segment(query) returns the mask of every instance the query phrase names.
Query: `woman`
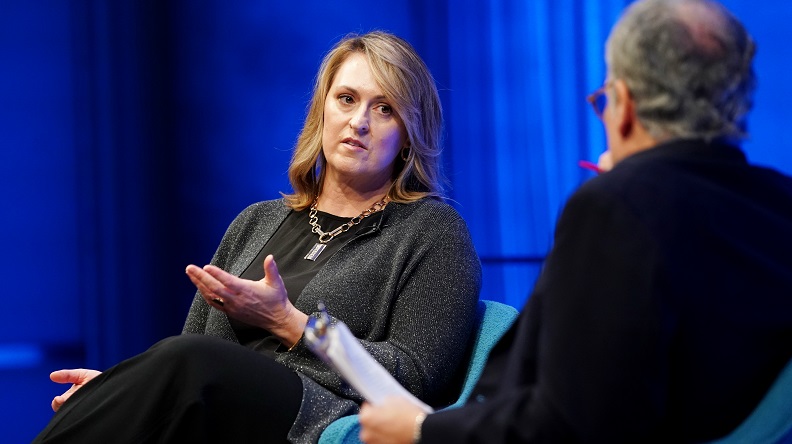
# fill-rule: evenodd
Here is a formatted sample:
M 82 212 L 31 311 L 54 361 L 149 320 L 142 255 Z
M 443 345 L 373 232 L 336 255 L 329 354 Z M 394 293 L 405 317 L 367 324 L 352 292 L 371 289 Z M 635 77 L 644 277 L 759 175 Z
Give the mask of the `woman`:
M 294 192 L 281 199 L 257 203 L 244 210 L 230 225 L 210 265 L 200 268 L 190 264 L 185 271 L 198 288 L 181 336 L 163 340 L 149 350 L 102 373 L 89 370 L 63 370 L 52 374 L 53 381 L 75 384 L 70 390 L 53 400 L 54 417 L 35 442 L 310 442 L 334 419 L 357 412 L 362 398 L 310 352 L 301 339 L 307 321 L 322 300 L 331 314 L 346 323 L 367 350 L 413 394 L 437 406 L 454 386 L 454 376 L 465 355 L 480 287 L 480 265 L 463 219 L 440 199 L 439 158 L 442 114 L 436 87 L 424 63 L 407 42 L 383 32 L 344 38 L 327 54 L 320 67 L 310 108 L 288 171 Z

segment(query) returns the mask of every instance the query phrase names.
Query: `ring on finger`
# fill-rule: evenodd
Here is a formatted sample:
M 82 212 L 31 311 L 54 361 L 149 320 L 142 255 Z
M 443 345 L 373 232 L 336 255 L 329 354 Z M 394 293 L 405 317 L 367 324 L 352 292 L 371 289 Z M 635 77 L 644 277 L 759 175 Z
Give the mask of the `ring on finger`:
M 216 298 L 212 298 L 211 301 L 220 306 L 224 306 L 224 300 L 218 297 L 214 297 Z

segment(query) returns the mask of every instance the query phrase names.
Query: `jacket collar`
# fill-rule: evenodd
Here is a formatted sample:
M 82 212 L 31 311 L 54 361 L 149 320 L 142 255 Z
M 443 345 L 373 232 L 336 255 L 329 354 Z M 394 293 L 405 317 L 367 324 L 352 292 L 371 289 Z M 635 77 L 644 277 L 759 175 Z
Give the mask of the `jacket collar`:
M 651 148 L 628 157 L 618 164 L 615 168 L 622 164 L 650 162 L 660 159 L 670 160 L 675 159 L 693 159 L 723 161 L 747 164 L 747 159 L 741 148 L 733 144 L 720 140 L 707 141 L 703 139 L 673 139 L 659 144 Z

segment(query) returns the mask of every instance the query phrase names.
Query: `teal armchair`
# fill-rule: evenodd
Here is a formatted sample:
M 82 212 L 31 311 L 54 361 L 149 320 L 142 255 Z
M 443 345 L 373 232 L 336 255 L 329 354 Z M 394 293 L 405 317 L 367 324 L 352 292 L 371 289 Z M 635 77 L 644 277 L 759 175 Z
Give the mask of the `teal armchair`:
M 453 408 L 461 406 L 466 402 L 482 372 L 490 351 L 515 320 L 519 312 L 513 307 L 503 303 L 487 300 L 480 300 L 477 309 L 478 320 L 472 345 L 471 354 L 461 393 L 456 402 L 445 408 Z M 338 419 L 325 430 L 320 437 L 319 444 L 360 444 L 359 436 L 360 428 L 357 414 Z
M 745 443 L 760 444 L 792 444 L 792 360 L 790 360 L 781 372 L 762 400 L 754 410 L 743 423 L 727 436 L 709 443 L 710 444 L 741 444 Z

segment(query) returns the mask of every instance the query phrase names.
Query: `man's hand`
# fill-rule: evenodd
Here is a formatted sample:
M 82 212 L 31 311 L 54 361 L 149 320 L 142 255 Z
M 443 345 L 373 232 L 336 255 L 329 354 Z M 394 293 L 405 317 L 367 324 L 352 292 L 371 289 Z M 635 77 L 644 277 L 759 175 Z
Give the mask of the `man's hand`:
M 601 172 L 606 172 L 611 170 L 614 166 L 613 161 L 611 150 L 607 150 L 599 156 L 597 165 Z
M 413 442 L 416 430 L 416 418 L 426 414 L 420 408 L 402 398 L 392 397 L 385 400 L 382 404 L 376 405 L 365 403 L 361 407 L 359 418 L 361 426 L 360 439 L 367 444 L 409 444 Z

